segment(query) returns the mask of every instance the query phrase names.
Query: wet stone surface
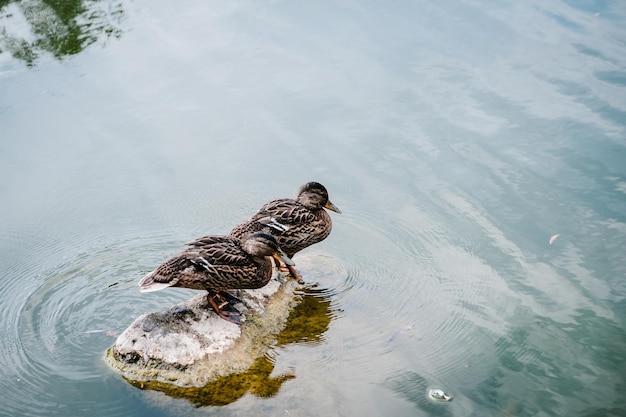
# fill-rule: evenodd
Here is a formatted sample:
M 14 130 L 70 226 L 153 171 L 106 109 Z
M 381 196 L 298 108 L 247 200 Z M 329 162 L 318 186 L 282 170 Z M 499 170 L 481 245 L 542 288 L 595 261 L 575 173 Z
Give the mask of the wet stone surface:
M 218 317 L 209 307 L 205 291 L 166 310 L 145 314 L 137 318 L 117 339 L 114 345 L 106 353 L 107 362 L 127 379 L 138 381 L 155 381 L 174 384 L 180 386 L 202 386 L 221 377 L 247 370 L 275 341 L 277 335 L 284 327 L 290 311 L 301 300 L 295 293 L 299 283 L 290 278 L 282 279 L 276 274 L 265 287 L 255 290 L 240 290 L 237 295 L 241 302 L 234 305 L 242 314 L 244 323 L 240 326 Z

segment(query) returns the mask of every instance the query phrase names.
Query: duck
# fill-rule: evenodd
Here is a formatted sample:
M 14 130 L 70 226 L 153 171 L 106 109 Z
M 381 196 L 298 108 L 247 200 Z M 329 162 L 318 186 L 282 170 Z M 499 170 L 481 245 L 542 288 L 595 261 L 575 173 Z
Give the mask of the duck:
M 330 201 L 327 189 L 321 184 L 317 182 L 309 182 L 299 187 L 296 199 L 286 198 L 273 200 L 263 205 L 250 219 L 235 226 L 228 234 L 241 239 L 250 234 L 263 231 L 272 235 L 289 258 L 293 258 L 296 253 L 328 237 L 332 229 L 332 218 L 325 209 L 341 214 L 341 210 Z M 293 265 L 286 263 L 287 269 L 294 278 L 302 283 L 302 277 L 298 274 Z
M 293 267 L 294 263 L 279 246 L 276 239 L 270 234 L 258 232 L 247 235 L 241 239 L 227 235 L 204 236 L 201 242 L 195 240 L 187 243 L 189 248 L 168 259 L 154 270 L 143 277 L 138 283 L 141 292 L 157 291 L 169 287 L 178 287 L 208 291 L 207 299 L 212 309 L 222 318 L 236 324 L 241 324 L 241 314 L 233 305 L 238 299 L 226 291 L 230 290 L 262 288 L 271 280 L 273 268 L 271 257 Z

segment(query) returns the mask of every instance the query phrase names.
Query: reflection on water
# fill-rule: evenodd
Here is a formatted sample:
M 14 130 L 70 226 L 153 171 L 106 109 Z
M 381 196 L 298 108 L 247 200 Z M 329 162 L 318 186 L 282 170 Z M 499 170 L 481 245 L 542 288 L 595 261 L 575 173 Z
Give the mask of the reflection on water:
M 286 327 L 277 335 L 277 346 L 283 346 L 292 343 L 306 342 L 311 343 L 315 343 L 323 340 L 323 334 L 327 331 L 334 313 L 331 309 L 331 302 L 325 290 L 317 288 L 309 288 L 305 292 L 301 301 L 290 313 L 288 318 Z
M 124 12 L 122 3 L 117 0 L 90 1 L 86 0 L 66 0 L 62 1 L 48 0 L 1 0 L 0 5 L 0 54 L 6 51 L 32 68 L 43 51 L 49 53 L 58 59 L 79 53 L 99 40 L 103 42 L 112 38 L 119 38 L 123 32 L 120 27 Z
M 287 374 L 271 377 L 270 376 L 275 366 L 269 358 L 262 356 L 255 361 L 249 370 L 243 372 L 220 378 L 204 387 L 188 387 L 184 388 L 156 381 L 146 382 L 126 380 L 136 388 L 159 391 L 171 397 L 185 399 L 197 407 L 226 405 L 236 401 L 240 398 L 249 393 L 258 397 L 271 397 L 276 395 L 285 381 L 295 378 L 295 375 Z
M 284 382 L 297 377 L 291 373 L 282 374 L 274 377 L 270 377 L 274 369 L 274 362 L 270 354 L 259 357 L 247 371 L 219 378 L 203 387 L 182 387 L 155 381 L 145 382 L 126 379 L 130 384 L 138 388 L 159 391 L 171 397 L 185 399 L 198 407 L 209 406 L 222 406 L 236 401 L 247 393 L 260 397 L 267 398 L 277 394 Z M 292 343 L 317 342 L 321 340 L 323 333 L 327 331 L 332 318 L 331 301 L 321 294 L 323 291 L 310 289 L 305 291 L 300 302 L 290 313 L 287 320 L 286 327 L 276 336 L 276 348 Z

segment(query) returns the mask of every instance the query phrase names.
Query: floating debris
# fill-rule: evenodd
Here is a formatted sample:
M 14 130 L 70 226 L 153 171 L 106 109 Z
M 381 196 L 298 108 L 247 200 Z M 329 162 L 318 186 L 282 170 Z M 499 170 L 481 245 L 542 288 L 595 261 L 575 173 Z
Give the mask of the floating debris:
M 430 389 L 428 393 L 430 399 L 434 401 L 445 402 L 449 401 L 453 398 L 451 396 L 440 389 Z
M 554 242 L 559 236 L 559 234 L 556 234 L 552 236 L 549 240 L 549 244 L 552 245 Z

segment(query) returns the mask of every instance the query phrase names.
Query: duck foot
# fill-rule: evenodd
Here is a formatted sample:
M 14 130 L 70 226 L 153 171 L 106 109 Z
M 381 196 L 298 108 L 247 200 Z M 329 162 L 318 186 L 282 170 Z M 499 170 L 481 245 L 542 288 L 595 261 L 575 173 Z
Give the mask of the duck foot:
M 290 265 L 286 265 L 286 267 L 290 274 L 298 283 L 302 284 L 305 282 L 304 281 L 301 275 L 297 273 L 294 267 Z
M 297 280 L 298 283 L 304 283 L 304 280 L 303 280 L 301 275 L 297 273 L 294 267 L 289 265 L 284 265 L 276 259 L 274 257 L 273 260 L 280 273 L 287 273 Z
M 209 292 L 207 298 L 210 305 L 217 315 L 230 322 L 241 325 L 241 314 L 231 303 L 228 299 L 240 301 L 239 299 L 225 292 L 221 292 L 217 293 Z
M 224 300 L 231 304 L 236 304 L 242 302 L 240 298 L 236 295 L 239 292 L 236 290 L 229 290 L 225 291 L 221 291 L 218 293 L 222 298 Z

